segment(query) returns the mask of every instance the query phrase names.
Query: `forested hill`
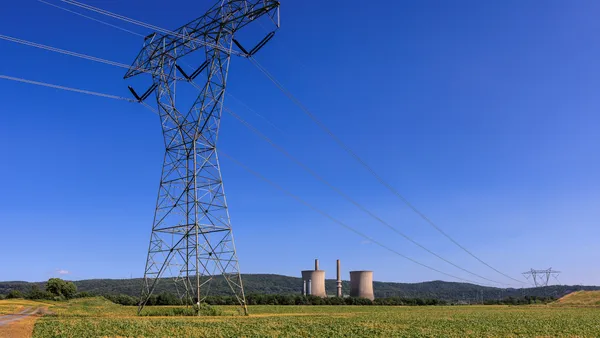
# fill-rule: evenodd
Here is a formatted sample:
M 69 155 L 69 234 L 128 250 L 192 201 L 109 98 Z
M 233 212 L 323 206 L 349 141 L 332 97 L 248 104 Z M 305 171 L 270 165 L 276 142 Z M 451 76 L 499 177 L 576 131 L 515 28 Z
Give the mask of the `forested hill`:
M 536 296 L 544 296 L 561 297 L 571 292 L 581 290 L 600 290 L 599 286 L 573 286 L 559 285 L 537 288 L 515 289 L 505 289 L 489 287 L 483 287 L 473 284 L 437 281 L 413 283 L 374 282 L 375 297 L 385 297 L 429 298 L 451 301 L 475 302 L 482 300 L 492 300 L 509 297 Z M 301 278 L 269 274 L 246 274 L 242 276 L 246 294 L 300 294 L 302 290 L 302 283 Z M 139 295 L 142 279 L 98 279 L 75 281 L 78 291 L 84 291 L 101 295 L 116 294 Z M 0 282 L 0 294 L 6 294 L 13 289 L 28 293 L 34 283 L 43 288 L 45 283 L 11 282 Z M 227 287 L 222 278 L 216 278 L 211 287 L 211 295 L 228 295 Z M 161 280 L 156 289 L 157 293 L 174 291 L 169 280 Z M 335 295 L 335 280 L 326 280 L 326 289 L 328 294 Z M 344 294 L 349 293 L 349 282 L 344 280 L 343 285 Z

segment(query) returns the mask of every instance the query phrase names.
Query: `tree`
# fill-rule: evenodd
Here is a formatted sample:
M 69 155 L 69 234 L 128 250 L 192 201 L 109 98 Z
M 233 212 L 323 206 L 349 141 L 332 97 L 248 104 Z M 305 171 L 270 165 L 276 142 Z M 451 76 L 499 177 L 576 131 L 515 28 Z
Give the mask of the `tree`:
M 53 295 L 47 291 L 44 291 L 39 288 L 37 284 L 32 284 L 30 292 L 27 294 L 27 298 L 30 299 L 36 300 L 43 299 L 52 299 Z
M 77 288 L 74 283 L 65 281 L 59 278 L 50 278 L 46 284 L 46 291 L 50 293 L 56 297 L 63 297 L 69 299 L 73 297 L 77 293 Z
M 64 288 L 63 288 L 62 292 L 65 297 L 65 298 L 69 299 L 73 298 L 76 294 L 77 292 L 77 288 L 75 284 L 71 282 L 65 282 Z
M 11 290 L 6 297 L 6 299 L 12 299 L 19 298 L 23 298 L 23 294 L 20 291 L 16 290 Z
M 180 299 L 174 295 L 170 293 L 162 292 L 164 293 L 159 294 L 157 297 L 156 305 L 181 305 L 182 303 Z
M 92 293 L 85 291 L 81 292 L 80 292 L 75 295 L 74 298 L 83 298 L 94 297 L 94 295 Z

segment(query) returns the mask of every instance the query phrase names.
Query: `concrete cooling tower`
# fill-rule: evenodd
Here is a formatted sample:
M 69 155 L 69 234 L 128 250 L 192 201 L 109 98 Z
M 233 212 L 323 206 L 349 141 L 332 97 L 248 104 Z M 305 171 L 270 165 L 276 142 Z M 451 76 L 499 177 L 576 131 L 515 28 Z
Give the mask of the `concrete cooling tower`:
M 350 297 L 357 297 L 366 298 L 374 301 L 373 282 L 373 271 L 350 271 Z
M 304 288 L 304 295 L 311 295 L 321 297 L 326 297 L 325 284 L 325 270 L 319 270 L 318 260 L 315 260 L 315 270 L 309 270 L 301 271 Z

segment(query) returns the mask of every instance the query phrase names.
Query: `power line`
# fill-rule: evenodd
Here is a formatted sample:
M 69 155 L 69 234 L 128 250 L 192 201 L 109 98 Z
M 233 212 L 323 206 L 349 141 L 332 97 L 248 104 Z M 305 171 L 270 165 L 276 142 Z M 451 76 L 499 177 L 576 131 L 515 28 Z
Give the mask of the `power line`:
M 280 128 L 265 117 L 257 112 L 242 101 L 229 92 L 227 92 L 228 97 L 229 96 L 239 103 L 249 111 L 265 121 L 268 124 L 272 127 L 280 132 L 280 133 L 285 135 L 285 132 Z
M 482 284 L 447 273 L 413 259 L 393 249 L 350 226 L 304 200 L 303 199 L 257 172 L 251 169 L 242 163 L 220 150 L 220 154 L 224 156 L 256 177 L 262 180 L 309 208 L 350 231 L 379 246 L 401 257 L 421 266 L 433 271 L 450 277 L 456 279 L 464 281 L 469 283 L 488 286 L 487 284 Z
M 70 10 L 61 6 L 47 2 L 42 0 L 37 0 L 40 2 L 71 13 L 80 16 L 97 22 L 117 29 L 121 30 L 140 37 L 145 37 L 144 35 L 112 24 L 92 17 L 88 16 L 85 15 L 75 11 Z
M 7 41 L 16 43 L 45 50 L 79 58 L 96 62 L 118 67 L 126 69 L 130 69 L 133 67 L 126 64 L 97 57 L 67 50 L 54 47 L 33 42 L 0 34 L 0 39 Z M 144 73 L 152 74 L 152 72 L 148 70 L 138 67 L 137 70 Z M 180 80 L 182 79 L 175 76 L 167 75 L 173 79 Z
M 441 260 L 461 270 L 479 278 L 498 284 L 507 284 L 490 279 L 468 270 L 458 265 L 436 253 L 418 242 L 378 216 L 361 204 L 332 184 L 313 170 L 282 147 L 277 144 L 246 121 L 225 106 L 224 110 L 247 128 L 265 141 L 274 148 L 280 152 L 316 179 L 324 184 L 343 198 L 368 215 L 393 231 L 415 245 Z
M 96 57 L 85 54 L 75 52 L 46 45 L 41 44 L 13 37 L 0 34 L 0 39 L 7 41 L 41 49 L 58 53 L 92 61 L 123 68 L 127 69 L 131 68 L 129 65 Z M 140 71 L 149 72 L 145 70 L 139 69 Z
M 467 273 L 487 281 L 503 285 L 507 285 L 507 284 L 490 279 L 468 270 L 458 265 L 436 253 L 413 239 L 372 212 L 328 181 L 282 147 L 277 144 L 268 137 L 238 115 L 234 113 L 231 109 L 224 107 L 224 111 L 233 117 L 241 123 L 247 128 L 265 141 L 274 148 L 283 154 L 316 179 L 327 186 L 339 195 L 370 216 L 387 227 L 415 245 L 441 260 Z M 189 82 L 196 87 L 197 87 L 194 82 Z M 236 99 L 241 103 L 244 104 L 241 100 Z
M 4 79 L 19 82 L 41 86 L 46 87 L 68 91 L 80 93 L 90 95 L 107 98 L 125 101 L 135 103 L 137 103 L 137 101 L 131 99 L 109 94 L 97 92 L 75 88 L 62 86 L 43 82 L 29 80 L 21 78 L 13 77 L 4 75 L 0 75 L 0 79 Z
M 400 199 L 406 205 L 414 212 L 424 220 L 431 226 L 458 247 L 484 265 L 496 272 L 506 277 L 519 283 L 526 284 L 525 282 L 516 279 L 500 271 L 489 264 L 470 251 L 445 232 L 423 213 L 413 205 L 393 187 L 386 181 L 370 166 L 337 136 L 300 101 L 289 91 L 269 72 L 254 58 L 250 57 L 251 62 L 269 79 L 295 104 L 316 124 L 327 134 L 345 151 L 367 170 L 370 174 L 376 178 L 378 182 L 384 186 Z

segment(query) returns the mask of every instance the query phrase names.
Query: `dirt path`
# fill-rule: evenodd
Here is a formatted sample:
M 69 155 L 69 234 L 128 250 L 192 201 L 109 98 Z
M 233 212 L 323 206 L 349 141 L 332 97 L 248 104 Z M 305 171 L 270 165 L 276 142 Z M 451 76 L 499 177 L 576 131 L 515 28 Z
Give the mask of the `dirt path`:
M 0 337 L 22 338 L 29 337 L 32 335 L 35 322 L 45 311 L 45 309 L 28 307 L 18 313 L 0 316 Z

